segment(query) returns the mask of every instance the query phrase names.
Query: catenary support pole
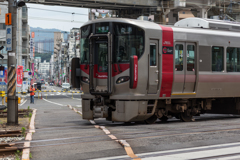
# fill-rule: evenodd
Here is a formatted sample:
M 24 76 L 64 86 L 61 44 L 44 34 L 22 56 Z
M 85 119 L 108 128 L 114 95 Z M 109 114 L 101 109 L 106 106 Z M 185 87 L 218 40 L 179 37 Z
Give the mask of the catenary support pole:
M 14 0 L 8 0 L 8 10 L 12 15 L 12 51 L 8 51 L 8 85 L 7 89 L 8 91 L 7 95 L 8 99 L 7 104 L 7 124 L 11 125 L 16 124 L 18 124 L 18 103 L 16 103 L 18 99 L 18 97 L 16 97 L 16 48 L 17 44 L 16 40 L 17 22 L 17 8 L 15 3 Z

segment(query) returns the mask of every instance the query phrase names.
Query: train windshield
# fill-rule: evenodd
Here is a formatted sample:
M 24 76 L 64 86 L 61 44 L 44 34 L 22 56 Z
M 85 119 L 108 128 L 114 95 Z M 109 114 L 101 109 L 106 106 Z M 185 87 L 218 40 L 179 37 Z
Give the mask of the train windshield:
M 140 58 L 144 51 L 144 32 L 142 29 L 135 26 L 123 23 L 114 23 L 114 38 L 113 43 L 114 48 L 113 55 L 113 61 L 116 63 L 127 63 L 130 61 L 130 57 L 134 55 L 136 55 Z
M 130 59 L 131 56 L 136 55 L 140 58 L 144 52 L 144 30 L 136 26 L 130 24 L 122 23 L 112 23 L 112 25 L 108 25 L 111 23 L 97 23 L 94 25 L 88 25 L 81 28 L 81 40 L 80 42 L 81 64 L 89 64 L 89 37 L 92 31 L 92 27 L 94 26 L 94 30 L 95 34 L 106 34 L 110 31 L 113 35 L 112 46 L 113 46 L 112 55 L 113 59 L 113 63 L 129 63 Z M 98 61 L 102 60 L 101 61 L 101 65 L 99 61 L 98 64 L 99 65 L 102 66 L 99 71 L 104 71 L 106 70 L 106 66 L 105 61 L 106 61 L 107 49 L 106 43 L 100 44 L 99 42 L 95 41 L 95 45 L 94 46 L 98 45 L 97 47 L 99 50 L 100 55 L 98 55 Z M 106 53 L 102 54 L 103 50 Z M 109 27 L 112 26 L 112 29 Z

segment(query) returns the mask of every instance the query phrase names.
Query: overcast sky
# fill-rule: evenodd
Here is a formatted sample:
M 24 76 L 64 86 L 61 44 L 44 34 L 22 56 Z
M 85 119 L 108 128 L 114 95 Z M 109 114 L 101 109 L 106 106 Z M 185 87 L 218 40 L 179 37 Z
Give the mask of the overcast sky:
M 28 22 L 31 27 L 38 27 L 50 29 L 50 28 L 54 28 L 59 29 L 65 31 L 70 31 L 71 28 L 80 28 L 84 23 L 88 21 L 88 9 L 70 7 L 66 7 L 50 6 L 43 5 L 27 4 L 28 10 Z M 48 10 L 55 10 L 53 11 L 46 11 Z M 58 11 L 59 12 L 54 12 L 54 11 Z M 71 14 L 74 13 L 76 14 Z M 79 15 L 82 14 L 84 15 Z

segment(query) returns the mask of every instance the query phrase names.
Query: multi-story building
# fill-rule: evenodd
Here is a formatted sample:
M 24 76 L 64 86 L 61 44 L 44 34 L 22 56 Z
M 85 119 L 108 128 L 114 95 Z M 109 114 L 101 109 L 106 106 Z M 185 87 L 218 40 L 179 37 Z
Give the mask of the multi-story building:
M 34 62 L 35 66 L 34 64 L 35 71 L 36 69 L 38 72 L 39 68 L 39 64 L 41 63 L 41 57 L 35 57 Z
M 29 69 L 31 63 L 29 59 L 29 41 L 30 31 L 28 23 L 28 10 L 26 6 L 18 8 L 17 25 L 17 54 L 16 52 L 17 65 L 22 65 L 25 70 L 28 69 Z M 5 40 L 6 42 L 6 33 L 5 18 L 5 14 L 8 13 L 8 2 L 0 2 L 0 44 L 1 46 L 5 46 L 6 45 Z M 2 62 L 1 61 L 2 65 L 7 66 L 7 56 L 6 47 L 4 47 L 4 49 L 0 51 L 4 56 L 4 58 Z
M 37 45 L 37 52 L 40 53 L 44 53 L 44 44 L 42 42 L 38 42 Z
M 40 63 L 39 64 L 39 73 L 41 73 L 46 79 L 49 75 L 50 64 L 48 61 L 47 63 L 45 59 L 44 62 Z
M 50 76 L 50 81 L 52 82 L 55 74 L 54 71 L 54 56 L 52 53 L 50 60 L 50 70 L 49 68 Z
M 70 62 L 72 58 L 76 57 L 80 57 L 80 51 L 79 53 L 80 43 L 79 28 L 74 28 L 70 30 L 70 33 L 68 39 L 68 43 L 69 47 L 68 50 L 69 60 Z
M 54 77 L 55 84 L 61 85 L 62 81 L 61 82 L 62 74 L 62 64 L 61 66 L 62 60 L 61 62 L 62 56 L 62 48 L 61 50 L 62 46 L 62 42 L 64 42 L 64 38 L 63 33 L 59 32 L 54 32 L 54 74 L 55 72 Z
M 70 31 L 70 33 L 68 37 L 68 62 L 67 66 L 68 74 L 68 82 L 71 82 L 71 71 L 70 73 L 71 68 L 71 64 L 72 58 L 76 57 L 80 57 L 80 35 L 79 28 L 72 28 Z
M 0 2 L 0 47 L 3 46 L 5 46 L 6 42 L 5 44 L 6 38 L 6 33 L 5 18 L 5 14 L 8 13 L 8 2 Z M 0 53 L 5 57 L 2 59 L 0 59 L 0 64 L 7 67 L 7 54 L 6 47 L 3 47 L 5 48 L 0 51 Z

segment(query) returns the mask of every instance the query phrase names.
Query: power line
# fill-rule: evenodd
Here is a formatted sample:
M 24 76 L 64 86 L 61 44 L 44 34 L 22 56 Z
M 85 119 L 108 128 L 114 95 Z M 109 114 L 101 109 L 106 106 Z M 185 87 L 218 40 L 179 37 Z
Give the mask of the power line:
M 69 12 L 54 10 L 46 9 L 31 7 L 26 7 L 30 9 L 42 10 L 54 12 L 65 13 L 69 14 L 82 15 L 88 16 L 88 14 L 77 13 L 73 12 Z

